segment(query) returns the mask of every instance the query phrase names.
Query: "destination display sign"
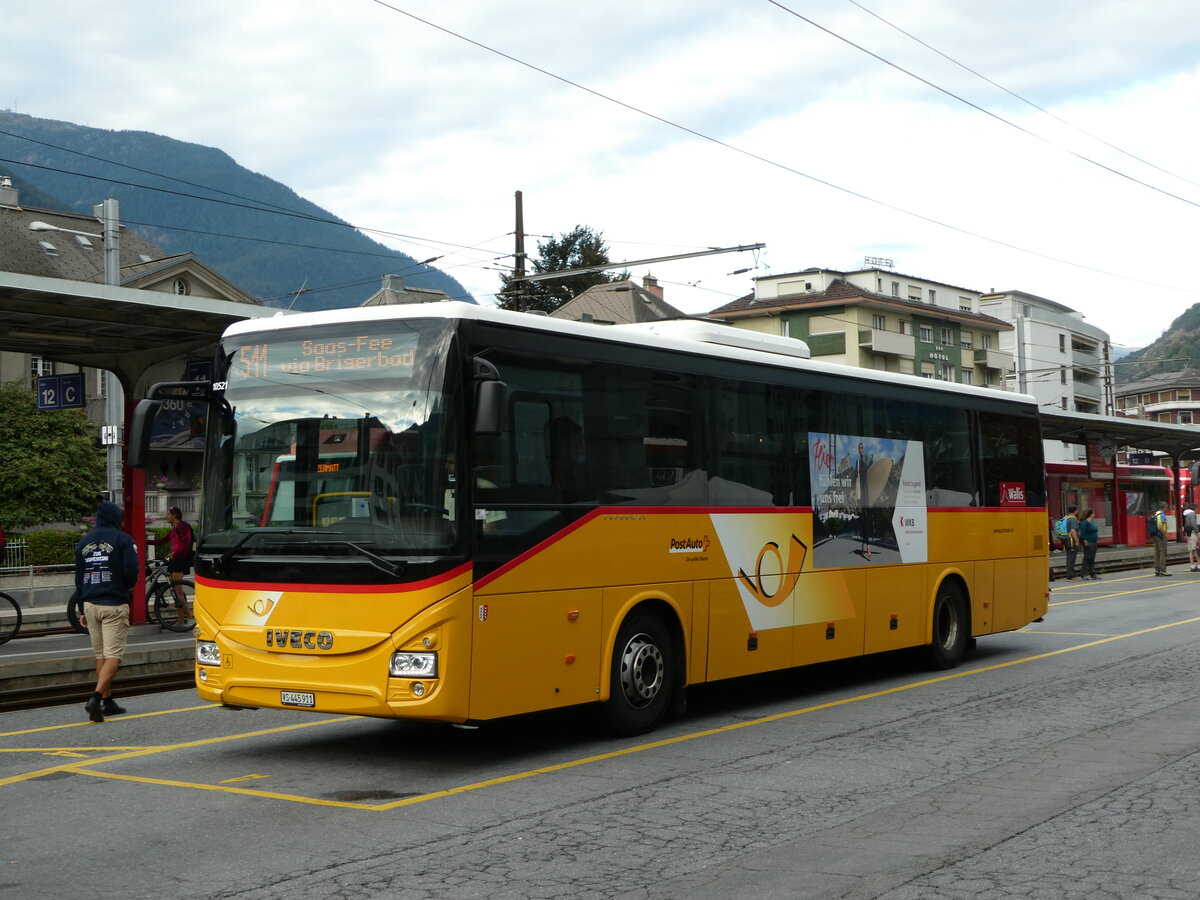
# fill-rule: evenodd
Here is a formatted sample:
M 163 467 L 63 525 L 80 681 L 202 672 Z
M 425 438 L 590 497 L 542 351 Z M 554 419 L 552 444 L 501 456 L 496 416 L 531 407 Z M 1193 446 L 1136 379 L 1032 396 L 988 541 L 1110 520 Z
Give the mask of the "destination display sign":
M 415 361 L 418 336 L 412 335 L 357 334 L 349 337 L 319 337 L 300 339 L 261 340 L 239 347 L 230 373 L 234 379 L 279 381 L 295 375 L 323 375 L 335 378 L 355 377 L 374 373 L 406 377 L 411 374 Z

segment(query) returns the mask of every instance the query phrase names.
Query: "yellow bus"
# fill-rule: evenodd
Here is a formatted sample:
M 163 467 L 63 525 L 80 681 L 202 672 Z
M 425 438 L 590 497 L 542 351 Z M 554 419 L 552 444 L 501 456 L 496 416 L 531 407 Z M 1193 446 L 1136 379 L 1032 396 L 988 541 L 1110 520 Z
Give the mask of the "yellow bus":
M 471 724 L 541 710 L 595 702 L 617 733 L 644 733 L 682 705 L 686 686 L 902 648 L 923 648 L 935 667 L 955 666 L 975 637 L 1020 628 L 1047 611 L 1047 524 L 1038 410 L 1029 396 L 810 361 L 805 344 L 694 320 L 612 327 L 444 302 L 307 313 L 238 323 L 224 333 L 210 387 L 203 505 L 196 562 L 196 678 L 200 697 L 234 707 L 270 707 Z M 146 428 L 166 384 L 138 407 L 133 434 Z

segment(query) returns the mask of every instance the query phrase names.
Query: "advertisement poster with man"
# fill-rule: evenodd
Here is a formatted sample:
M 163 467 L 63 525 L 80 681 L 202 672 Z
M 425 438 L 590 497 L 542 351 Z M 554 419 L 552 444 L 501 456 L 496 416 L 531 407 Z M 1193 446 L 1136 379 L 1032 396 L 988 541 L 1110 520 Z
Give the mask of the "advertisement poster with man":
M 809 433 L 809 459 L 814 515 L 813 567 L 817 568 L 921 562 L 927 560 L 927 513 L 922 442 L 826 433 Z

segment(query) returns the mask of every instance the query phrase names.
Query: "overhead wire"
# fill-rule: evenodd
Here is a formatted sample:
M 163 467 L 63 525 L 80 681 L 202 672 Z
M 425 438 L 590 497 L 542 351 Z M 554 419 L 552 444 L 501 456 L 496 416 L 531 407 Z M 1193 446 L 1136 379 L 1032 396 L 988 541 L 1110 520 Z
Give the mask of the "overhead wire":
M 846 0 L 864 12 L 946 60 L 1003 92 L 1082 135 L 1107 147 L 1137 162 L 1195 187 L 1200 187 L 1200 184 L 1130 152 L 1084 129 L 994 80 L 946 53 L 892 22 L 855 0 Z
M 384 0 L 369 0 L 375 4 L 492 54 L 602 100 L 743 156 L 877 206 L 959 234 L 1049 261 L 1113 278 L 1168 290 L 1190 293 L 1192 289 L 1159 283 L 1062 258 L 939 220 L 840 185 L 720 139 L 629 103 L 555 73 L 410 12 Z M 798 15 L 774 0 L 766 0 L 787 12 Z M 1175 197 L 1183 202 L 1200 207 L 1183 198 Z M 998 118 L 987 110 L 979 109 L 986 114 Z M 1110 169 L 1125 178 L 1131 177 Z M 832 32 L 832 36 L 845 40 Z M 880 58 L 889 65 L 894 64 Z
M 890 67 L 963 104 L 999 122 L 1047 145 L 1055 147 L 1082 161 L 1141 186 L 1191 206 L 1200 208 L 1200 203 L 1189 199 L 1144 181 L 1076 151 L 1062 146 L 967 99 L 929 80 L 870 50 L 840 34 L 791 9 L 778 0 L 765 0 L 770 4 Z
M 206 185 L 55 144 L 0 128 L 0 134 L 89 159 L 214 193 L 245 202 L 240 203 L 176 191 L 161 187 L 109 178 L 101 175 L 91 175 L 62 168 L 9 159 L 0 158 L 0 162 L 31 167 L 145 190 L 171 194 L 185 198 L 220 203 L 250 210 L 296 217 L 317 223 L 352 229 L 371 234 L 377 234 L 417 244 L 430 243 L 462 249 L 476 249 L 470 246 L 357 225 L 335 218 L 307 213 L 257 198 L 253 198 Z
M 1184 289 L 1156 283 L 1064 259 L 982 234 L 905 209 L 833 183 L 757 154 L 652 113 L 556 74 L 413 14 L 383 0 L 371 0 L 376 4 L 546 76 L 706 141 L 860 199 L 949 230 L 1051 261 L 1105 275 L 1172 290 Z M 357 226 L 343 221 L 303 213 L 264 201 L 247 198 L 225 191 L 58 146 L 62 150 L 204 190 L 247 201 L 251 205 L 181 192 L 59 169 L 55 171 L 211 202 L 223 203 L 263 212 L 287 215 L 391 237 L 416 243 L 425 241 L 466 250 L 478 248 L 465 245 Z M 767 0 L 771 4 L 915 79 L 997 120 L 1048 143 L 1045 139 L 919 76 L 797 13 L 776 0 Z M 1141 181 L 1074 152 L 1066 151 L 1084 160 L 1144 186 L 1194 206 L 1200 205 Z M 7 159 L 12 164 L 47 169 L 54 168 Z M 51 147 L 57 146 L 20 135 L 12 135 Z

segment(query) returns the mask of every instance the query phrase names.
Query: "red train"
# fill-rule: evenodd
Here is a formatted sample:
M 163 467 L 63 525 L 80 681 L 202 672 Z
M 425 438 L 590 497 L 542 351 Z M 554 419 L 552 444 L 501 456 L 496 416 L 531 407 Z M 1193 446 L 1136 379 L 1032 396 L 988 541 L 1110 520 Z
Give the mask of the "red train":
M 1064 515 L 1068 505 L 1075 504 L 1080 510 L 1088 508 L 1095 510 L 1094 520 L 1099 527 L 1101 545 L 1114 544 L 1136 546 L 1148 543 L 1145 533 L 1145 517 L 1160 502 L 1167 502 L 1169 538 L 1175 539 L 1178 512 L 1187 500 L 1195 500 L 1189 470 L 1183 470 L 1177 499 L 1171 494 L 1175 481 L 1175 472 L 1171 468 L 1149 465 L 1117 465 L 1115 484 L 1111 465 L 1100 471 L 1090 470 L 1085 462 L 1046 462 L 1046 492 L 1049 517 L 1052 522 Z

